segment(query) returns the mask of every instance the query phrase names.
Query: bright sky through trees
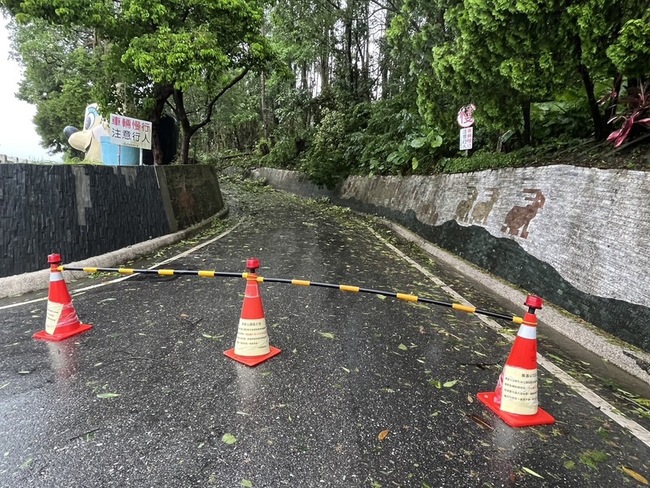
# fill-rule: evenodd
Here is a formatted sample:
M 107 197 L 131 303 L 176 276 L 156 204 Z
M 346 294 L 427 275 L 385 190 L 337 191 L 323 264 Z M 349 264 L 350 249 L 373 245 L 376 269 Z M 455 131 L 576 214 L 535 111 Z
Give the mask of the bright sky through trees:
M 61 161 L 61 155 L 49 156 L 46 149 L 42 148 L 32 120 L 36 111 L 35 107 L 25 102 L 16 99 L 15 95 L 21 75 L 21 70 L 18 64 L 13 60 L 9 59 L 10 43 L 6 27 L 8 20 L 0 15 L 0 107 L 2 111 L 0 118 L 0 154 L 35 161 Z

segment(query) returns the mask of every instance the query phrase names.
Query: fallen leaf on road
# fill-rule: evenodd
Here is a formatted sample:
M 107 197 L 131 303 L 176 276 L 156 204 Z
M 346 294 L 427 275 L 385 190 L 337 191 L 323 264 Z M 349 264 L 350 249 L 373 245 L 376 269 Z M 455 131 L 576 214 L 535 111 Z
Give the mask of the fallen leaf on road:
M 617 391 L 621 392 L 624 395 L 631 398 L 635 398 L 639 395 L 636 395 L 632 393 L 628 392 L 625 390 L 618 388 L 617 387 Z
M 542 476 L 530 469 L 526 467 L 522 467 L 522 470 L 527 473 L 531 475 L 539 478 L 544 479 L 543 476 Z
M 104 399 L 118 397 L 122 395 L 115 393 L 99 393 L 101 394 L 97 394 L 97 398 Z
M 334 339 L 335 337 L 333 333 L 327 332 L 319 332 L 319 334 L 325 338 L 330 339 Z
M 389 430 L 382 430 L 378 435 L 378 439 L 379 441 L 383 441 L 387 436 L 389 434 Z
M 606 452 L 594 450 L 587 450 L 580 454 L 580 462 L 594 469 L 596 469 L 599 463 L 606 462 L 608 455 Z
M 225 433 L 222 437 L 222 442 L 224 442 L 226 444 L 231 445 L 237 442 L 237 438 L 232 434 L 228 433 Z
M 398 349 L 405 351 L 409 350 L 408 349 L 407 346 L 403 345 L 405 344 L 400 343 L 398 347 Z
M 253 487 L 253 483 L 250 480 L 246 479 L 242 479 L 240 485 L 245 488 L 251 488 Z
M 645 477 L 629 468 L 625 467 L 626 466 L 621 466 L 621 468 L 626 474 L 634 479 L 640 483 L 644 484 L 645 485 L 650 485 L 650 483 Z
M 444 387 L 446 388 L 450 388 L 454 386 L 458 381 L 459 380 L 451 380 L 453 381 L 448 381 L 443 384 Z
M 206 338 L 216 340 L 220 340 L 225 336 L 221 335 L 210 335 L 206 333 L 202 333 L 201 335 Z

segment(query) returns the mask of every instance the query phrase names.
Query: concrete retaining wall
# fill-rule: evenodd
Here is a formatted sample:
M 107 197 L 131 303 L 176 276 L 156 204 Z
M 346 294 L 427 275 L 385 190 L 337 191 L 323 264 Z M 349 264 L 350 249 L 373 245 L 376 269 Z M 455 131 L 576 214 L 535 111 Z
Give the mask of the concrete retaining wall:
M 507 169 L 466 174 L 406 177 L 350 177 L 332 193 L 308 183 L 302 174 L 265 168 L 256 170 L 255 175 L 280 188 L 307 196 L 329 196 L 336 203 L 387 217 L 400 223 L 432 242 L 529 291 L 535 293 L 632 344 L 650 351 L 650 172 L 604 170 L 559 165 L 539 168 Z
M 102 254 L 186 228 L 216 213 L 224 207 L 216 173 L 213 168 L 205 166 L 127 167 L 91 165 L 0 164 L 0 248 L 4 251 L 0 257 L 0 278 L 47 268 L 47 255 L 53 252 L 60 253 L 66 262 L 76 261 Z

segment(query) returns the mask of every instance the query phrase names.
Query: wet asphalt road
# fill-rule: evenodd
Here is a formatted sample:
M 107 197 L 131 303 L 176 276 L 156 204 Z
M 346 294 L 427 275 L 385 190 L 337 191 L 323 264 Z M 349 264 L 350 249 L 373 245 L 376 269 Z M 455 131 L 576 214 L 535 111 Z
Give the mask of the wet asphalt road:
M 628 470 L 650 478 L 650 449 L 542 369 L 539 373 L 540 405 L 558 420 L 554 426 L 511 429 L 476 401 L 476 392 L 492 390 L 512 344 L 472 316 L 444 308 L 404 302 L 383 297 L 269 283 L 260 285 L 271 343 L 283 353 L 253 369 L 228 360 L 222 353 L 234 345 L 245 285 L 243 279 L 135 276 L 130 279 L 73 295 L 79 318 L 94 325 L 94 330 L 58 344 L 33 341 L 31 335 L 45 326 L 45 302 L 0 310 L 0 487 L 310 487 L 314 486 L 421 487 L 629 487 L 642 486 Z M 450 302 L 446 294 L 375 237 L 365 224 L 370 220 L 319 202 L 305 201 L 248 185 L 226 187 L 231 210 L 230 224 L 240 223 L 230 234 L 166 267 L 241 272 L 248 257 L 259 257 L 262 276 L 305 279 L 397 291 Z M 436 273 L 436 263 L 423 263 Z M 524 309 L 508 311 L 522 316 Z

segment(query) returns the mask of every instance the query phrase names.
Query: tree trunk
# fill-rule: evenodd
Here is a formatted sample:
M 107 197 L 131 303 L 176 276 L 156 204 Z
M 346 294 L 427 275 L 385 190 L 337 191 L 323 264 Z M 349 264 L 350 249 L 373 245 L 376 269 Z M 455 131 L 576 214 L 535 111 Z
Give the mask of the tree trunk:
M 189 150 L 191 138 L 193 134 L 192 128 L 184 105 L 184 95 L 182 91 L 177 89 L 174 89 L 175 114 L 181 126 L 182 131 L 181 148 L 181 164 L 189 164 Z
M 307 70 L 307 64 L 304 60 L 301 64 L 301 89 L 306 91 L 309 87 L 308 83 Z
M 527 99 L 522 102 L 522 111 L 524 126 L 522 137 L 522 142 L 524 146 L 530 145 L 531 141 L 531 103 L 530 99 Z
M 326 91 L 329 87 L 329 39 L 330 33 L 329 26 L 326 26 L 324 33 L 324 50 L 321 55 L 320 64 L 321 88 L 321 92 Z
M 349 92 L 354 95 L 356 91 L 355 88 L 355 79 L 353 63 L 352 42 L 352 19 L 351 17 L 352 13 L 351 11 L 347 14 L 350 16 L 346 21 L 345 25 L 346 47 L 346 59 L 348 75 Z
M 616 110 L 618 103 L 620 95 L 621 86 L 622 86 L 623 75 L 619 73 L 614 79 L 614 83 L 612 96 L 609 102 L 605 112 L 605 116 L 603 122 L 607 124 L 607 131 L 610 132 L 611 128 L 609 122 L 610 119 L 616 114 Z
M 384 33 L 381 45 L 380 72 L 381 70 L 381 98 L 384 100 L 388 99 L 390 95 L 388 83 L 389 83 L 389 72 L 390 54 L 388 46 L 388 41 L 386 37 L 386 33 L 390 27 L 392 21 L 393 15 L 391 11 L 387 11 L 386 14 L 384 28 Z
M 588 69 L 583 64 L 579 64 L 578 70 L 582 78 L 586 93 L 594 128 L 594 136 L 597 141 L 601 141 L 605 139 L 605 129 L 596 98 L 594 94 L 594 84 L 590 76 Z
M 381 65 L 381 100 L 386 100 L 389 98 L 388 81 L 388 57 L 383 57 Z
M 181 164 L 189 164 L 192 162 L 189 157 L 190 144 L 192 135 L 191 131 L 186 131 L 184 127 L 182 135 L 181 148 Z
M 158 93 L 155 99 L 155 104 L 151 113 L 152 131 L 152 147 L 153 165 L 162 165 L 164 161 L 160 136 L 160 124 L 166 101 L 173 93 L 173 87 L 170 85 L 166 85 L 158 87 Z
M 363 90 L 366 101 L 370 102 L 372 98 L 372 84 L 370 80 L 370 20 L 369 3 L 365 2 L 364 21 L 364 27 L 365 31 L 364 36 L 364 55 L 363 78 Z
M 181 164 L 188 164 L 191 162 L 189 158 L 189 150 L 191 139 L 198 131 L 206 126 L 210 123 L 215 105 L 220 98 L 231 88 L 244 78 L 248 72 L 248 68 L 245 68 L 237 75 L 232 78 L 210 101 L 206 109 L 206 114 L 202 121 L 193 125 L 188 117 L 184 103 L 184 95 L 182 90 L 173 89 L 173 93 L 175 105 L 174 110 L 182 129 Z
M 591 115 L 594 128 L 594 134 L 596 141 L 601 141 L 605 139 L 606 135 L 605 125 L 601 116 L 597 101 L 594 92 L 594 84 L 587 67 L 583 63 L 579 62 L 577 69 L 582 79 L 587 97 Z M 582 48 L 580 38 L 576 36 L 574 40 L 576 47 L 577 59 L 580 60 L 582 56 Z
M 265 73 L 263 70 L 260 75 L 260 89 L 261 111 L 262 125 L 263 135 L 264 139 L 268 140 L 269 134 L 268 126 L 267 121 L 268 120 L 267 113 L 266 91 L 265 87 L 266 81 Z

